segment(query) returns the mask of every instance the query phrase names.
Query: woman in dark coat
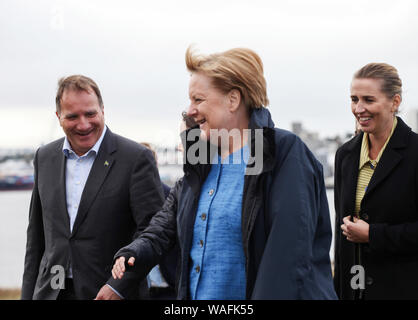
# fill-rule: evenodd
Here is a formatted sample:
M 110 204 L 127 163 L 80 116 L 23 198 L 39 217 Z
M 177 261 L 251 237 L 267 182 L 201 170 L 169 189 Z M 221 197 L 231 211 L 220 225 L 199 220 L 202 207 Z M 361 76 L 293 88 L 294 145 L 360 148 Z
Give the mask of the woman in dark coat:
M 340 299 L 418 299 L 418 136 L 396 115 L 402 98 L 402 83 L 395 68 L 384 63 L 372 63 L 365 66 L 355 74 L 351 86 L 351 108 L 362 132 L 339 148 L 336 154 L 335 165 L 335 205 L 336 211 L 335 264 L 334 285 Z
M 233 49 L 222 53 L 206 56 L 194 55 L 190 49 L 186 54 L 186 63 L 191 75 L 189 91 L 191 103 L 188 113 L 197 123 L 199 127 L 188 130 L 184 141 L 186 160 L 184 167 L 185 175 L 172 189 L 161 211 L 156 214 L 147 229 L 132 243 L 115 254 L 116 261 L 112 271 L 114 278 L 121 278 L 126 271 L 125 262 L 143 277 L 166 254 L 177 236 L 181 252 L 181 261 L 178 268 L 177 297 L 183 299 L 336 299 L 333 289 L 329 253 L 332 232 L 321 165 L 298 137 L 287 131 L 275 128 L 268 110 L 264 107 L 268 102 L 262 63 L 257 54 L 247 49 Z

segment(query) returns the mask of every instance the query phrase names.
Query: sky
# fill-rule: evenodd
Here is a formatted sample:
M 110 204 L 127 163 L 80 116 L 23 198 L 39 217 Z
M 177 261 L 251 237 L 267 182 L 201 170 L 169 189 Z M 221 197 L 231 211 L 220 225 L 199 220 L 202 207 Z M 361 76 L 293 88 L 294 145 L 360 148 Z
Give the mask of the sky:
M 104 101 L 106 122 L 111 130 L 134 140 L 169 146 L 176 146 L 181 111 L 188 107 L 188 84 L 190 76 L 185 67 L 184 57 L 187 46 L 194 44 L 198 52 L 206 54 L 223 51 L 235 47 L 248 47 L 257 52 L 263 61 L 271 113 L 276 126 L 289 130 L 293 121 L 301 122 L 306 130 L 318 132 L 321 137 L 340 135 L 354 130 L 354 119 L 350 111 L 350 83 L 354 72 L 369 62 L 386 62 L 396 67 L 403 82 L 404 95 L 400 115 L 408 120 L 408 112 L 418 108 L 418 2 L 414 0 L 348 0 L 226 1 L 167 1 L 41 0 L 37 1 L 1 0 L 0 5 L 0 142 L 0 148 L 34 148 L 63 136 L 55 112 L 55 97 L 58 79 L 72 74 L 84 74 L 94 79 L 100 87 Z

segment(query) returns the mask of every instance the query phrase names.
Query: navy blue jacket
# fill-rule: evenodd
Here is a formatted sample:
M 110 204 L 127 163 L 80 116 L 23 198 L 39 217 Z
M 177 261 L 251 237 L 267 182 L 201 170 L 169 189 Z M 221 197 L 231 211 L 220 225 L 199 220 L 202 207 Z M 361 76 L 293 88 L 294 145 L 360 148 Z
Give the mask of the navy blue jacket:
M 250 120 L 250 129 L 262 129 L 263 143 L 263 166 L 260 175 L 245 175 L 242 214 L 242 222 L 243 246 L 246 258 L 247 287 L 246 292 L 247 299 L 337 299 L 333 286 L 329 254 L 332 235 L 328 204 L 321 165 L 301 140 L 295 135 L 287 131 L 275 128 L 268 109 L 253 109 Z M 195 164 L 185 163 L 184 168 L 185 175 L 172 189 L 161 211 L 154 216 L 149 226 L 134 242 L 120 250 L 115 256 L 134 256 L 138 259 L 134 270 L 143 277 L 152 268 L 171 247 L 177 236 L 181 250 L 181 259 L 178 270 L 177 293 L 179 299 L 188 299 L 190 260 L 189 255 L 192 243 L 193 229 L 201 187 L 210 170 L 210 164 Z M 250 144 L 254 152 L 254 143 Z M 186 152 L 190 146 L 186 145 Z

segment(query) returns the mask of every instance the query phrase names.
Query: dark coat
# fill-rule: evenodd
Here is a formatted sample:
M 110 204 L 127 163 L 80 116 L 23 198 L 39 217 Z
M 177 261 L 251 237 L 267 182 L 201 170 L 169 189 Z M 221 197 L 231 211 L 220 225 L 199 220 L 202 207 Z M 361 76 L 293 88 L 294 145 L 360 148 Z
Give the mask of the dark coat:
M 175 286 L 176 268 L 178 260 L 179 252 L 180 251 L 178 245 L 176 244 L 174 248 L 167 254 L 159 264 L 162 275 L 170 286 L 170 287 L 174 288 Z M 167 185 L 163 183 L 163 186 L 165 198 L 167 198 L 170 192 L 171 188 Z
M 246 262 L 247 287 L 246 292 L 247 299 L 332 299 L 336 298 L 332 283 L 329 253 L 332 234 L 328 206 L 321 165 L 298 137 L 291 133 L 280 129 L 275 129 L 268 110 L 263 108 L 253 110 L 250 122 L 250 129 L 262 129 L 263 145 L 263 165 L 261 174 L 245 176 L 242 211 L 242 239 Z M 136 270 L 143 277 L 153 267 L 170 247 L 177 234 L 181 252 L 181 259 L 178 272 L 177 290 L 179 299 L 188 299 L 190 260 L 189 256 L 192 244 L 193 229 L 201 187 L 210 171 L 210 164 L 188 164 L 184 166 L 185 175 L 173 188 L 161 211 L 155 215 L 147 229 L 133 243 L 119 251 L 115 257 L 132 255 L 137 257 Z
M 54 276 L 53 267 L 60 264 L 67 273 L 71 259 L 75 294 L 82 299 L 93 299 L 101 288 L 111 276 L 112 261 L 115 253 L 119 248 L 131 242 L 135 232 L 139 233 L 145 229 L 154 213 L 160 209 L 163 202 L 163 193 L 158 172 L 151 152 L 143 146 L 113 133 L 108 128 L 85 185 L 72 232 L 70 232 L 70 225 L 66 202 L 65 173 L 66 158 L 62 150 L 64 138 L 60 139 L 38 149 L 34 160 L 35 176 L 35 183 L 32 195 L 27 233 L 27 242 L 22 291 L 22 299 L 56 299 L 60 290 L 51 288 L 51 281 Z M 139 277 L 135 274 L 131 274 L 121 281 L 113 281 L 112 285 L 117 291 L 120 286 L 128 283 L 136 288 L 138 284 L 133 281 Z
M 359 245 L 362 264 L 365 270 L 365 299 L 418 299 L 418 136 L 398 117 L 398 123 L 392 136 L 385 149 L 372 177 L 360 206 L 360 217 L 370 224 L 369 237 L 369 243 Z M 357 184 L 360 152 L 363 135 L 362 133 L 346 143 L 337 150 L 335 162 L 335 206 L 336 210 L 335 233 L 335 271 L 334 282 L 338 296 L 342 299 L 354 299 L 354 292 L 349 284 L 354 274 L 350 273 L 351 267 L 356 264 L 355 257 L 355 245 L 347 240 L 342 234 L 340 227 L 343 217 L 354 214 L 356 188 Z

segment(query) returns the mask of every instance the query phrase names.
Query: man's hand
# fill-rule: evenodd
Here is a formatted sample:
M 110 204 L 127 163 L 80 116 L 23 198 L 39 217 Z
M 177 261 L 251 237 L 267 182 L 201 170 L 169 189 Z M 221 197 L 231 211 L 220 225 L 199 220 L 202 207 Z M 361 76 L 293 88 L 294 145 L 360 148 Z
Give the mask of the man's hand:
M 123 276 L 126 268 L 125 267 L 125 257 L 121 257 L 116 260 L 112 270 L 112 275 L 114 279 L 122 279 Z M 135 259 L 134 257 L 130 257 L 128 261 L 128 265 L 130 266 L 134 266 Z
M 350 216 L 348 216 L 343 219 L 344 224 L 340 225 L 344 236 L 346 236 L 348 241 L 354 242 L 357 243 L 368 243 L 369 241 L 369 224 L 363 220 L 354 217 L 354 222 L 350 221 Z
M 94 300 L 122 300 L 122 298 L 118 295 L 106 284 L 100 289 L 100 290 Z

